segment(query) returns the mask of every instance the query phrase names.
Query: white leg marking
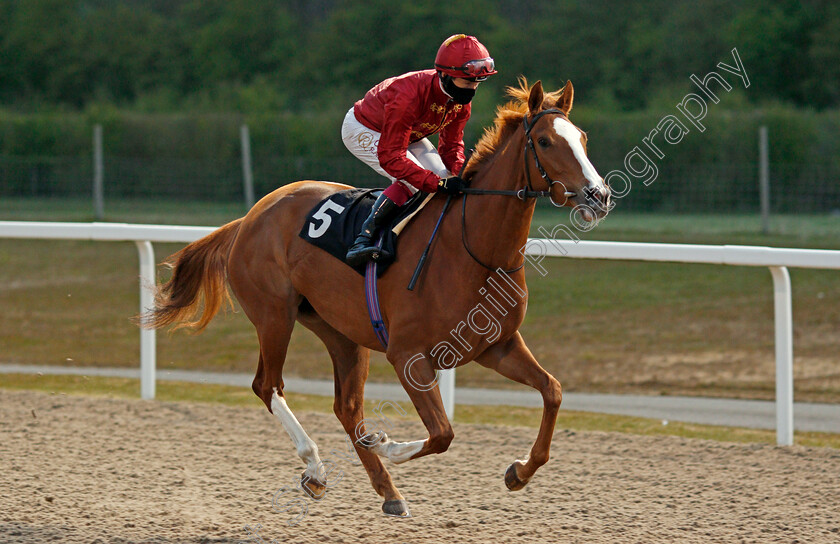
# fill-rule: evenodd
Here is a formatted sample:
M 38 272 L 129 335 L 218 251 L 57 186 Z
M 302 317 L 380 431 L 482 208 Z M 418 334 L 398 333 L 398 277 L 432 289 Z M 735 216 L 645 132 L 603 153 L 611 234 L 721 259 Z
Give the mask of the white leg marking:
M 274 392 L 272 396 L 271 407 L 272 414 L 277 417 L 295 445 L 299 457 L 307 464 L 306 475 L 323 482 L 325 481 L 322 473 L 323 469 L 319 455 L 317 446 L 306 433 L 288 406 L 284 398 L 280 397 L 275 387 Z
M 374 445 L 369 448 L 370 451 L 380 456 L 388 459 L 396 464 L 404 463 L 421 450 L 426 441 L 420 440 L 409 442 L 396 442 L 387 437 L 384 432 L 379 432 L 380 438 Z

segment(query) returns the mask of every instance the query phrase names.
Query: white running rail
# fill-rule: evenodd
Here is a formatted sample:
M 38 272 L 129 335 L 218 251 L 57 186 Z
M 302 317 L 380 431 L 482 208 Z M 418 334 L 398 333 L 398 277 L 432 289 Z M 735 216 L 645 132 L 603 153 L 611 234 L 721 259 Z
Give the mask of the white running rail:
M 793 365 L 791 287 L 787 267 L 803 268 L 840 269 L 840 251 L 759 247 L 583 241 L 562 245 L 558 239 L 530 239 L 524 251 L 531 265 L 537 268 L 544 258 L 553 257 L 716 264 L 769 267 L 773 278 L 775 313 L 777 444 L 793 445 Z M 155 283 L 155 261 L 152 242 L 192 242 L 214 231 L 216 227 L 201 227 L 105 223 L 76 223 L 0 221 L 0 238 L 114 241 L 132 241 L 138 247 L 140 266 L 140 312 L 153 306 L 152 294 L 148 287 Z M 141 371 L 141 397 L 151 400 L 155 395 L 155 330 L 140 329 Z M 444 372 L 439 383 L 448 415 L 452 415 L 454 406 L 454 372 Z

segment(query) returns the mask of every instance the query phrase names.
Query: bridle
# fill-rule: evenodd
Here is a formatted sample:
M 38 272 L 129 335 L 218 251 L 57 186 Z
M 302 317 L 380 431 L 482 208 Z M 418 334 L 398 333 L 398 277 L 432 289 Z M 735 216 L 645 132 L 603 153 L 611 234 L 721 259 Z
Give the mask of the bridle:
M 539 119 L 548 114 L 558 114 L 566 118 L 566 114 L 561 110 L 552 108 L 538 112 L 529 123 L 527 113 L 523 118 L 523 123 L 526 139 L 526 151 L 523 156 L 525 163 L 526 183 L 527 187 L 517 190 L 496 190 L 465 188 L 461 191 L 465 194 L 514 196 L 524 201 L 530 198 L 537 198 L 546 197 L 551 199 L 550 189 L 554 184 L 563 182 L 551 179 L 541 164 L 532 139 L 531 132 Z M 528 163 L 528 149 L 533 155 L 535 164 L 542 178 L 548 186 L 548 190 L 538 191 L 533 190 Z M 576 193 L 566 190 L 564 194 L 565 198 L 576 196 Z M 552 204 L 557 207 L 563 207 L 558 205 L 551 200 Z
M 518 190 L 499 190 L 462 188 L 464 195 L 462 203 L 462 242 L 469 255 L 480 265 L 486 269 L 493 271 L 499 269 L 490 266 L 481 261 L 470 249 L 466 237 L 466 205 L 467 195 L 491 195 L 514 196 L 523 201 L 532 198 L 540 198 L 547 197 L 554 206 L 559 207 L 551 197 L 551 187 L 558 182 L 564 186 L 564 198 L 575 197 L 576 193 L 566 190 L 564 185 L 558 180 L 552 180 L 541 164 L 530 133 L 539 119 L 548 114 L 558 114 L 565 117 L 565 113 L 558 109 L 552 108 L 538 112 L 529 123 L 527 113 L 523 118 L 523 123 L 526 139 L 526 149 L 523 155 L 525 163 L 526 186 Z M 548 186 L 548 190 L 538 191 L 533 190 L 528 162 L 528 153 L 529 149 L 533 155 L 535 164 L 540 175 Z M 517 267 L 502 271 L 508 274 L 521 270 L 526 262 L 523 257 L 523 263 Z

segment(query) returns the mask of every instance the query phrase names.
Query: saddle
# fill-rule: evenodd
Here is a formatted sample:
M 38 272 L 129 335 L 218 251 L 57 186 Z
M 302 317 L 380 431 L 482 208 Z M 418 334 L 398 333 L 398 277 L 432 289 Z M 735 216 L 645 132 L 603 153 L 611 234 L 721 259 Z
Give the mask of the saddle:
M 354 241 L 382 189 L 352 189 L 334 193 L 314 206 L 307 216 L 299 236 L 308 242 L 324 250 L 343 262 L 347 251 Z M 380 277 L 397 256 L 397 235 L 419 209 L 423 207 L 432 195 L 419 191 L 409 200 L 379 232 L 375 233 L 375 240 L 383 233 L 381 258 L 377 260 L 377 276 Z M 360 275 L 365 276 L 366 263 L 354 268 Z

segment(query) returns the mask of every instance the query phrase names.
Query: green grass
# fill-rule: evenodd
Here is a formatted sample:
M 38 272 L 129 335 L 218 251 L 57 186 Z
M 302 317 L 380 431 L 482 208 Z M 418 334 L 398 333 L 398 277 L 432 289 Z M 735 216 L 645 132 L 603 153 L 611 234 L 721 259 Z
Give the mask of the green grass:
M 560 410 L 556 428 L 574 431 L 618 432 L 649 436 L 672 436 L 742 443 L 775 443 L 776 435 L 773 431 L 673 422 L 663 425 L 661 420 Z M 137 398 L 139 394 L 139 380 L 133 379 L 75 376 L 44 376 L 24 374 L 4 374 L 1 387 L 14 390 L 31 390 L 60 394 L 121 398 Z M 160 401 L 214 403 L 265 409 L 249 388 L 206 384 L 158 381 L 156 399 Z M 486 424 L 536 428 L 540 426 L 542 409 L 505 406 L 487 406 L 457 405 L 455 420 L 457 424 Z M 289 393 L 286 398 L 297 413 L 305 412 L 332 413 L 333 397 Z M 795 432 L 795 444 L 803 446 L 840 448 L 840 435 L 831 433 Z M 407 413 L 405 417 L 389 411 L 389 416 L 398 419 L 420 421 L 410 403 L 399 403 Z M 368 413 L 376 406 L 376 401 L 366 401 Z
M 522 334 L 541 364 L 561 381 L 567 391 L 719 396 L 770 399 L 774 397 L 774 349 L 772 284 L 769 272 L 762 268 L 591 260 L 549 259 L 545 278 L 529 269 L 528 282 L 531 295 Z M 136 367 L 139 363 L 138 332 L 128 319 L 138 311 L 137 254 L 132 243 L 0 240 L 0 362 Z M 758 217 L 629 215 L 616 212 L 590 232 L 578 234 L 582 240 L 608 239 L 640 241 L 840 248 L 840 218 L 829 216 L 774 216 L 772 235 L 760 235 Z M 792 269 L 796 400 L 840 403 L 840 272 Z M 256 334 L 243 313 L 219 315 L 202 335 L 158 332 L 158 366 L 162 369 L 178 368 L 254 372 L 258 356 Z M 111 219 L 126 221 L 217 225 L 241 215 L 240 205 L 157 202 L 110 202 L 105 205 Z M 299 326 L 295 328 L 284 373 L 289 376 L 330 379 L 333 369 L 323 346 L 315 336 Z M 89 203 L 45 200 L 35 209 L 30 200 L 0 200 L 0 219 L 90 220 Z M 459 386 L 516 387 L 513 383 L 476 364 L 458 369 Z M 373 354 L 371 381 L 395 381 L 394 370 L 380 354 Z M 569 211 L 539 208 L 533 224 L 550 228 Z M 155 244 L 158 261 L 180 248 L 180 244 Z
M 840 249 L 840 215 L 777 214 L 770 217 L 769 234 L 762 234 L 762 224 L 760 214 L 663 214 L 625 213 L 619 208 L 611 213 L 594 228 L 587 232 L 572 229 L 581 240 L 601 240 L 670 243 L 755 245 L 777 247 Z M 558 209 L 542 207 L 537 208 L 532 224 L 531 236 L 544 237 L 536 231 L 541 226 L 549 232 L 557 224 L 570 225 L 568 208 Z

